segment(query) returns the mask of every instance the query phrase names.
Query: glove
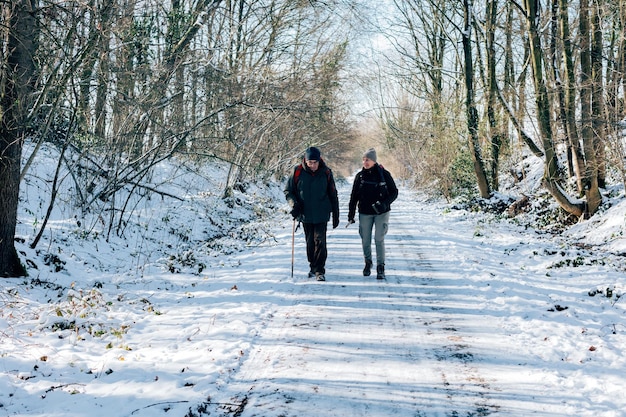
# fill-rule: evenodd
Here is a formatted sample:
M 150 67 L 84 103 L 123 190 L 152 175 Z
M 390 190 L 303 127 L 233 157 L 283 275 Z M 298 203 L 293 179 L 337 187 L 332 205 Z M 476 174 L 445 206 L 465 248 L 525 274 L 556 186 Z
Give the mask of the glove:
M 300 216 L 301 215 L 301 211 L 299 205 L 295 205 L 290 212 L 290 213 L 294 219 L 298 219 Z
M 348 214 L 348 224 L 356 223 L 355 222 L 355 211 L 349 211 Z
M 332 221 L 333 229 L 337 228 L 339 224 L 339 216 L 333 213 L 332 217 Z

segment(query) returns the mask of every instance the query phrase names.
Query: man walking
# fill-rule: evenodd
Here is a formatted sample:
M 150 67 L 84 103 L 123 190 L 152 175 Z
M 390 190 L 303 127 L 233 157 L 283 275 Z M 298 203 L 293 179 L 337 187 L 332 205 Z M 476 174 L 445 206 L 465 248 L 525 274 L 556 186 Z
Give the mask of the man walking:
M 332 223 L 333 229 L 339 225 L 339 205 L 337 192 L 332 171 L 325 163 L 321 157 L 321 151 L 316 147 L 310 147 L 306 149 L 302 163 L 297 166 L 288 180 L 284 190 L 286 198 L 291 207 L 291 214 L 294 219 L 302 222 L 305 234 L 307 257 L 310 269 L 308 276 L 315 277 L 319 281 L 325 281 L 325 265 L 327 258 L 327 224 L 332 214 Z

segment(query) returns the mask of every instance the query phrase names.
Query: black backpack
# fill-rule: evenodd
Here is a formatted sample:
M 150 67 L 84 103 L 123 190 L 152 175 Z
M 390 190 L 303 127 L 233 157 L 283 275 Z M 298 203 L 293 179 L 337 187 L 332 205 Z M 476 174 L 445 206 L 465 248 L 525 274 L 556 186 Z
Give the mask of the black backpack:
M 384 173 L 383 166 L 379 164 L 378 163 L 378 168 L 380 176 L 380 182 L 375 182 L 365 181 L 365 180 L 361 174 L 361 188 L 362 188 L 364 184 L 373 184 L 379 187 L 380 193 L 381 198 L 385 198 L 389 196 L 389 193 L 385 177 L 384 178 Z

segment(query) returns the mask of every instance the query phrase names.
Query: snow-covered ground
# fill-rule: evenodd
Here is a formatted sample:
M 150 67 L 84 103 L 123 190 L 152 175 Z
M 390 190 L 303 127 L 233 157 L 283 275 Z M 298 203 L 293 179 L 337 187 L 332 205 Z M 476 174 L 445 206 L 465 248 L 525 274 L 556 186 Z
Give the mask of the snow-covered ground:
M 548 236 L 485 213 L 470 213 L 425 199 L 401 186 L 399 199 L 393 206 L 387 244 L 387 278 L 384 282 L 361 274 L 363 264 L 357 225 L 345 226 L 350 182 L 340 182 L 341 225 L 330 232 L 326 283 L 308 279 L 302 230 L 295 232 L 294 276 L 292 272 L 292 225 L 278 187 L 265 192 L 252 187 L 226 205 L 218 198 L 221 185 L 217 171 L 190 181 L 190 173 L 177 175 L 165 169 L 160 171 L 170 193 L 186 197 L 146 202 L 134 226 L 130 224 L 120 237 L 95 233 L 97 221 L 88 225 L 60 212 L 36 250 L 29 249 L 46 198 L 34 177 L 23 188 L 18 248 L 32 264 L 27 278 L 0 280 L 0 416 L 242 416 L 247 417 L 408 416 L 623 416 L 626 408 L 626 338 L 623 258 L 576 244 L 581 237 L 619 253 L 623 244 L 624 210 L 619 204 L 561 236 Z M 252 213 L 268 208 L 275 213 L 269 220 L 256 221 Z M 228 225 L 232 218 L 254 220 L 251 226 Z M 206 242 L 222 230 L 230 231 L 210 245 Z

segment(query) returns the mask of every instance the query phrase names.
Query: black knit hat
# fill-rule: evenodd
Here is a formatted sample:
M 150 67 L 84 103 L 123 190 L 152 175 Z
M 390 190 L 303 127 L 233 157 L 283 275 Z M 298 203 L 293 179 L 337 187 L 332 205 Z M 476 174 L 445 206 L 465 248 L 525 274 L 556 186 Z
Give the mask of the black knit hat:
M 306 149 L 305 154 L 305 159 L 308 160 L 319 161 L 321 157 L 321 153 L 319 149 L 316 147 L 310 147 Z

